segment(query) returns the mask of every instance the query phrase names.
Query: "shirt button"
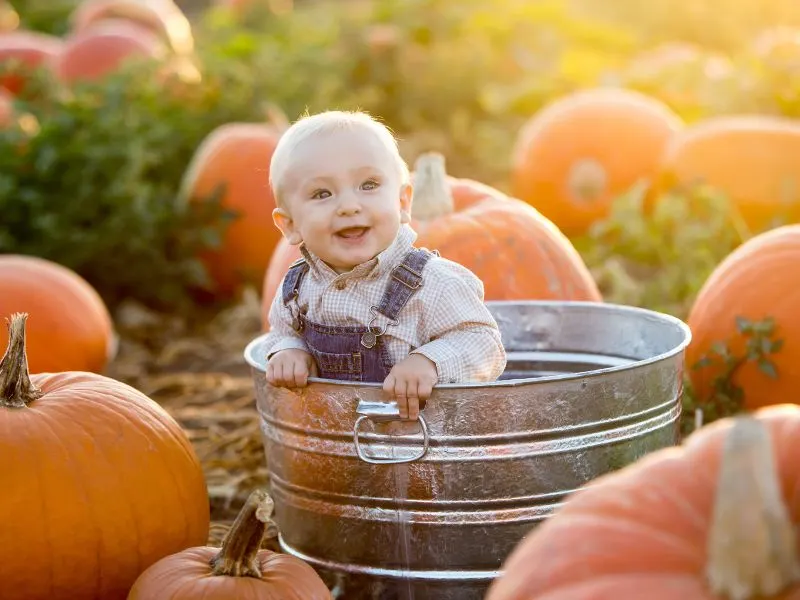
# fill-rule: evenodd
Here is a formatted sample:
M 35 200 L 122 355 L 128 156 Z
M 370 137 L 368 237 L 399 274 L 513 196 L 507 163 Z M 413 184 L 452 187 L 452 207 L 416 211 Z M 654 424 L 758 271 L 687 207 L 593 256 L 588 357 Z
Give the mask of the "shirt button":
M 346 288 L 347 284 L 345 281 L 341 280 L 336 282 L 335 286 L 337 290 L 343 290 Z

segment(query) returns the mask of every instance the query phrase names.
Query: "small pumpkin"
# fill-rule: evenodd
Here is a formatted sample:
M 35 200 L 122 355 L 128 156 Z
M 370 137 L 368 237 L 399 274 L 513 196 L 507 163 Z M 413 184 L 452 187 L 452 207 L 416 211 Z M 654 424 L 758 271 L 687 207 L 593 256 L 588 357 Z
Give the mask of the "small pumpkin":
M 194 41 L 190 22 L 180 8 L 171 0 L 84 0 L 77 5 L 70 17 L 72 31 L 81 32 L 101 22 L 108 20 L 127 20 L 146 28 L 163 38 L 177 54 L 190 54 L 194 48 Z
M 163 60 L 166 55 L 166 49 L 159 37 L 151 31 L 141 26 L 125 20 L 109 20 L 100 22 L 81 32 L 71 34 L 66 40 L 63 50 L 51 63 L 51 68 L 58 79 L 65 83 L 72 83 L 99 79 L 119 69 L 126 61 L 134 59 L 144 59 Z
M 514 149 L 512 170 L 514 195 L 534 206 L 566 234 L 571 236 L 585 233 L 593 223 L 608 216 L 614 199 L 631 189 L 637 182 L 653 180 L 657 172 L 660 156 L 667 143 L 683 125 L 681 119 L 662 102 L 634 91 L 622 89 L 592 89 L 578 92 L 556 100 L 541 110 L 529 120 L 520 132 Z
M 792 223 L 800 218 L 800 124 L 791 119 L 773 116 L 732 115 L 708 118 L 686 129 L 674 137 L 666 147 L 659 168 L 658 189 L 667 190 L 703 183 L 724 193 L 739 211 L 745 223 L 756 231 L 778 224 L 782 218 Z
M 127 600 L 232 600 L 331 600 L 331 593 L 311 566 L 292 556 L 260 548 L 272 514 L 274 502 L 263 490 L 255 490 L 250 495 L 219 548 L 203 546 L 188 549 L 160 560 L 143 572 L 130 590 Z
M 102 375 L 81 372 L 29 375 L 25 350 L 25 314 L 13 314 L 9 324 L 9 346 L 0 364 L 0 454 L 6 461 L 0 472 L 0 510 L 4 516 L 0 548 L 0 597 L 4 600 L 51 600 L 55 598 L 123 600 L 139 574 L 158 559 L 207 540 L 209 528 L 209 503 L 202 469 L 190 443 L 180 427 L 160 405 L 132 387 Z
M 751 416 L 723 419 L 704 427 L 691 435 L 681 447 L 659 450 L 614 473 L 603 476 L 570 497 L 558 512 L 529 534 L 503 563 L 504 574 L 493 583 L 486 600 L 625 600 L 632 598 L 663 600 L 800 600 L 800 568 L 797 527 L 800 522 L 800 462 L 796 459 L 800 450 L 800 406 L 785 405 L 767 408 Z
M 269 186 L 269 168 L 272 155 L 286 124 L 283 116 L 274 108 L 267 123 L 231 123 L 220 126 L 211 132 L 198 147 L 184 176 L 180 197 L 184 203 L 208 197 L 219 190 L 223 191 L 222 206 L 235 215 L 228 225 L 219 247 L 202 253 L 201 259 L 209 272 L 212 283 L 208 293 L 219 298 L 228 298 L 236 294 L 248 283 L 259 285 L 262 281 L 274 248 L 281 236 L 280 232 L 273 224 L 272 217 L 275 201 Z
M 0 33 L 0 63 L 7 72 L 0 79 L 0 85 L 16 96 L 23 90 L 26 80 L 26 71 L 45 66 L 60 54 L 64 46 L 64 42 L 58 37 L 40 32 L 21 30 Z
M 696 368 L 703 358 L 712 356 L 712 346 L 718 342 L 724 344 L 734 356 L 745 356 L 747 339 L 738 331 L 737 316 L 756 323 L 771 317 L 776 325 L 772 341 L 782 340 L 780 349 L 768 356 L 777 371 L 777 378 L 770 377 L 753 361 L 748 361 L 739 366 L 732 376 L 732 382 L 744 392 L 744 407 L 749 410 L 776 403 L 781 398 L 794 399 L 800 386 L 800 371 L 797 366 L 800 359 L 800 290 L 790 275 L 800 262 L 800 225 L 789 225 L 765 232 L 748 240 L 726 257 L 710 275 L 698 293 L 687 319 L 693 338 L 687 350 L 686 358 L 690 377 L 697 399 L 702 402 L 710 399 L 715 379 L 722 374 L 721 361 Z
M 485 300 L 544 299 L 602 301 L 601 295 L 590 273 L 570 241 L 548 220 L 532 207 L 497 190 L 471 180 L 450 178 L 446 174 L 444 157 L 436 153 L 425 153 L 417 159 L 413 176 L 412 226 L 418 233 L 417 245 L 438 250 L 442 256 L 466 266 L 484 282 Z M 270 305 L 280 282 L 289 266 L 300 254 L 298 249 L 282 240 L 276 249 L 264 282 L 262 315 L 264 328 Z
M 0 255 L 0 316 L 4 317 L 15 312 L 28 312 L 33 318 L 28 334 L 28 361 L 33 372 L 89 371 L 101 373 L 113 357 L 117 346 L 112 319 L 102 299 L 90 284 L 73 271 L 56 263 L 38 257 L 19 255 Z M 0 328 L 0 348 L 7 342 L 5 328 Z

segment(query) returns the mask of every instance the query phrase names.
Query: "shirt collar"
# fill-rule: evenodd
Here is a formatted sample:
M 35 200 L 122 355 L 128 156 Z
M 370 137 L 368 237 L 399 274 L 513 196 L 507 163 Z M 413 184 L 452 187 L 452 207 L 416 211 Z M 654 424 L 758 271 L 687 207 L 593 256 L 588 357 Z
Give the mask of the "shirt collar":
M 404 224 L 400 228 L 393 242 L 384 250 L 370 260 L 358 265 L 347 273 L 337 274 L 334 270 L 318 257 L 308 250 L 304 243 L 300 245 L 300 250 L 303 256 L 310 265 L 313 272 L 320 277 L 335 279 L 337 277 L 379 277 L 389 269 L 398 264 L 404 255 L 413 248 L 413 244 L 417 237 L 416 232 L 408 225 Z

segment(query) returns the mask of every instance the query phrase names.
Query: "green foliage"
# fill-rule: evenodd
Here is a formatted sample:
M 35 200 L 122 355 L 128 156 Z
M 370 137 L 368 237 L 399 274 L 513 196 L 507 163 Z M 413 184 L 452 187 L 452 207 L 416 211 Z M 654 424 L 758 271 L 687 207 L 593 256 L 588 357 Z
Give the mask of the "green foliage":
M 11 4 L 19 15 L 21 28 L 48 33 L 54 35 L 63 35 L 68 32 L 69 28 L 68 18 L 70 14 L 78 4 L 78 0 L 11 0 Z
M 747 234 L 724 196 L 702 187 L 696 187 L 681 194 L 669 193 L 653 202 L 646 202 L 646 185 L 639 185 L 614 203 L 609 219 L 596 223 L 587 236 L 575 241 L 607 301 L 646 307 L 685 318 L 696 293 L 719 262 L 743 241 Z
M 307 110 L 312 112 L 332 108 L 361 108 L 381 117 L 401 138 L 405 155 L 412 160 L 421 150 L 436 150 L 445 153 L 450 170 L 456 174 L 480 174 L 485 182 L 503 187 L 508 174 L 510 145 L 523 121 L 553 97 L 596 82 L 607 65 L 618 63 L 630 50 L 629 36 L 623 31 L 594 23 L 571 11 L 559 0 L 532 3 L 526 0 L 505 0 L 499 6 L 476 0 L 453 2 L 447 0 L 375 0 L 363 2 L 312 2 L 280 16 L 261 9 L 239 21 L 223 11 L 210 11 L 198 27 L 198 37 L 212 42 L 200 46 L 204 64 L 224 62 L 241 73 L 260 94 L 281 106 L 292 119 Z
M 689 368 L 696 370 L 709 367 L 716 368 L 718 372 L 713 381 L 710 398 L 698 398 L 693 390 L 689 389 L 684 398 L 685 417 L 692 415 L 697 408 L 702 408 L 706 422 L 742 412 L 746 393 L 734 380 L 736 374 L 742 366 L 748 363 L 755 363 L 762 374 L 770 379 L 777 379 L 779 375 L 776 366 L 770 357 L 781 350 L 784 340 L 775 338 L 777 323 L 770 317 L 755 322 L 741 317 L 736 317 L 736 332 L 745 339 L 744 351 L 738 355 L 724 341 L 717 341 L 712 345 L 710 352 Z M 684 432 L 690 431 L 684 422 Z
M 222 103 L 222 94 L 212 86 L 193 89 L 191 104 L 180 93 L 170 94 L 158 82 L 151 64 L 131 64 L 129 68 L 99 84 L 81 85 L 66 93 L 42 73 L 18 103 L 18 109 L 31 115 L 22 119 L 23 126 L 0 132 L 0 252 L 31 254 L 57 261 L 86 277 L 111 305 L 128 296 L 156 306 L 173 306 L 187 299 L 186 290 L 203 283 L 205 272 L 195 258 L 198 249 L 217 238 L 225 222 L 216 197 L 189 207 L 175 201 L 183 173 L 194 150 L 213 125 L 237 118 L 236 103 L 230 96 Z

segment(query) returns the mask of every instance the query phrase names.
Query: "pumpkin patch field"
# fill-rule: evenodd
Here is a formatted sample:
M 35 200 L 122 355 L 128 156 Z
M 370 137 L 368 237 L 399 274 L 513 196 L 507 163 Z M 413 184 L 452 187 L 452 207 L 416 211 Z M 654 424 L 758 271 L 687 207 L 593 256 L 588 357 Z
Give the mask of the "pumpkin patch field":
M 781 404 L 800 404 L 800 141 L 800 5 L 791 0 L 320 0 L 0 0 L 0 354 L 10 350 L 0 369 L 0 448 L 16 453 L 16 481 L 55 496 L 77 490 L 75 481 L 93 477 L 82 494 L 115 499 L 93 516 L 47 501 L 14 524 L 57 553 L 72 542 L 104 548 L 94 559 L 115 564 L 99 581 L 82 580 L 65 562 L 25 598 L 47 597 L 56 586 L 122 599 L 146 567 L 130 598 L 155 598 L 166 572 L 190 579 L 244 568 L 215 553 L 238 516 L 226 553 L 247 553 L 247 569 L 282 569 L 288 577 L 306 578 L 308 590 L 296 598 L 325 597 L 304 563 L 257 552 L 247 536 L 264 536 L 263 548 L 278 550 L 276 528 L 270 525 L 267 463 L 244 347 L 269 327 L 267 312 L 287 268 L 301 255 L 272 224 L 275 198 L 269 187 L 270 157 L 287 126 L 302 115 L 327 109 L 366 110 L 395 132 L 414 187 L 412 223 L 422 244 L 471 269 L 484 283 L 486 300 L 608 301 L 660 311 L 688 322 L 693 338 L 687 349 L 681 431 L 711 428 L 714 452 L 722 443 L 711 422 Z M 44 481 L 30 475 L 51 447 L 75 457 L 73 473 L 43 470 Z M 35 556 L 17 554 L 15 586 L 33 585 Z M 116 536 L 139 535 L 137 551 L 127 555 Z M 26 496 L 13 494 L 6 512 L 22 510 Z M 94 528 L 77 536 L 72 525 L 89 519 Z M 534 544 L 528 552 L 544 558 L 549 550 Z M 765 412 L 776 432 L 781 413 Z M 152 447 L 162 448 L 160 461 L 147 458 Z M 518 597 L 501 587 L 496 598 Z

